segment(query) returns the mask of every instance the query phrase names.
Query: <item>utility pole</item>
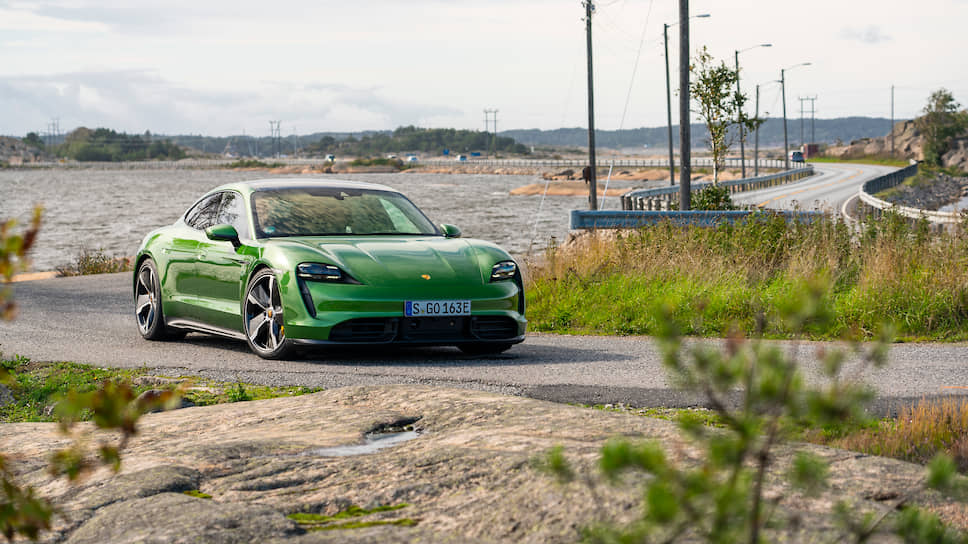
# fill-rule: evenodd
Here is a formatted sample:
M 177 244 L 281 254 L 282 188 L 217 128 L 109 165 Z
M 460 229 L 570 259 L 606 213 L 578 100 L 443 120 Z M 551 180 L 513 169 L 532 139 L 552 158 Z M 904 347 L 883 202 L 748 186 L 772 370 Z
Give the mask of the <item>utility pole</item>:
M 815 94 L 814 96 L 810 97 L 810 143 L 817 143 L 817 98 Z
M 589 157 L 589 175 L 587 181 L 589 185 L 589 210 L 598 210 L 597 197 L 597 192 L 595 134 L 594 119 L 593 64 L 592 35 L 592 14 L 595 8 L 592 0 L 582 0 L 585 8 L 587 62 L 588 98 L 588 116 L 589 120 L 588 135 Z
M 496 159 L 497 151 L 497 136 L 498 132 L 497 123 L 497 114 L 499 110 L 494 109 L 493 126 L 493 153 Z
M 808 100 L 811 104 L 810 114 L 811 113 L 811 143 L 815 142 L 815 101 L 818 97 L 816 96 L 811 97 L 808 96 L 804 97 L 798 97 L 800 104 L 800 129 L 801 133 L 800 138 L 802 149 L 806 143 L 804 139 L 804 110 L 803 103 Z
M 484 109 L 485 121 L 485 153 L 489 153 L 492 146 L 493 146 L 493 153 L 496 157 L 496 152 L 497 144 L 496 140 L 497 136 L 497 117 L 498 109 Z M 493 124 L 493 137 L 489 143 L 486 137 L 489 131 L 492 122 Z
M 741 158 L 741 174 L 742 178 L 746 178 L 745 152 L 745 128 L 742 122 L 743 118 L 743 107 L 737 108 L 737 124 L 739 129 Z M 739 53 L 762 47 L 773 47 L 770 43 L 759 44 L 742 50 L 735 50 L 734 55 L 736 78 L 736 89 L 737 97 L 741 95 L 740 78 Z
M 679 114 L 680 136 L 680 172 L 679 209 L 684 211 L 690 209 L 691 185 L 691 134 L 689 100 L 690 102 L 689 67 L 689 17 L 688 0 L 679 0 L 680 48 L 679 62 L 680 70 L 680 91 Z
M 759 173 L 758 162 L 759 140 L 758 137 L 760 124 L 759 119 L 759 109 L 760 85 L 757 83 L 755 91 L 755 118 L 757 121 L 754 137 L 754 177 L 758 177 Z
M 788 132 L 787 123 L 785 92 L 785 69 L 781 69 L 781 91 L 783 107 L 783 122 L 784 144 L 784 153 L 783 151 L 784 158 L 785 170 L 790 170 L 789 159 Z
M 281 152 L 281 132 L 280 128 L 281 120 L 269 120 L 270 128 L 270 136 L 272 144 L 272 152 L 277 159 Z
M 485 153 L 487 154 L 489 151 L 488 139 L 487 137 L 489 130 L 489 115 L 491 110 L 486 108 L 483 110 L 484 116 L 484 123 L 485 145 Z M 486 158 L 489 158 L 489 155 L 486 155 Z
M 669 24 L 664 24 L 664 42 L 666 78 L 667 104 L 667 119 L 668 143 L 670 186 L 675 185 L 675 167 L 673 149 L 673 138 L 671 120 L 671 87 L 669 71 L 668 44 L 668 32 Z
M 800 104 L 800 135 L 801 151 L 804 144 L 804 113 L 803 102 L 809 98 L 803 97 L 798 97 Z
M 894 107 L 894 84 L 891 87 L 891 127 L 890 131 L 891 141 L 891 157 L 893 158 L 895 154 L 895 146 L 894 127 L 895 123 L 894 116 L 895 112 Z

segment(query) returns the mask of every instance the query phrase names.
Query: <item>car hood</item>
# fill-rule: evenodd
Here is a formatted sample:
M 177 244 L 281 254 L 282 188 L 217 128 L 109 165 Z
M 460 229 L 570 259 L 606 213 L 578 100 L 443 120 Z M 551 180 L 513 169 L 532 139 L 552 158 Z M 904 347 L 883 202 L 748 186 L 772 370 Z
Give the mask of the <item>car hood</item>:
M 450 283 L 485 282 L 483 266 L 489 270 L 494 263 L 488 262 L 487 255 L 468 240 L 437 237 L 416 237 L 380 236 L 362 239 L 358 237 L 319 237 L 289 238 L 283 243 L 298 245 L 318 253 L 320 262 L 338 266 L 359 281 L 371 285 L 389 285 L 428 279 L 436 283 Z

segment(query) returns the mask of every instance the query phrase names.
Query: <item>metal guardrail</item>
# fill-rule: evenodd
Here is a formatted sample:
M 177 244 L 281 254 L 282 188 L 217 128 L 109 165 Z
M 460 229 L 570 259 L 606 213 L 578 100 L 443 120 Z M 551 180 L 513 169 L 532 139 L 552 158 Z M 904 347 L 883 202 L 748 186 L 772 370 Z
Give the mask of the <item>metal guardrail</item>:
M 658 188 L 634 190 L 624 194 L 621 198 L 623 210 L 644 210 L 649 211 L 668 210 L 672 202 L 678 202 L 679 185 Z M 719 184 L 733 193 L 759 189 L 784 184 L 810 176 L 814 174 L 814 169 L 811 164 L 802 168 L 751 178 L 723 182 Z M 691 184 L 691 192 L 696 192 L 712 185 L 712 182 L 704 182 Z M 775 161 L 782 164 L 782 161 Z
M 433 159 L 421 160 L 416 164 L 421 164 L 433 166 L 450 166 L 456 164 L 489 166 L 522 167 L 583 167 L 588 165 L 588 161 L 584 159 L 487 159 L 470 158 L 464 161 L 459 161 L 455 159 Z M 597 160 L 598 168 L 613 167 L 646 167 L 669 168 L 668 159 L 617 159 L 615 160 Z M 762 168 L 785 168 L 784 160 L 761 159 L 758 164 Z M 712 159 L 699 158 L 691 160 L 691 167 L 713 167 Z M 725 160 L 726 166 L 739 168 L 741 159 L 730 158 Z M 752 161 L 746 160 L 747 167 L 753 167 Z
M 898 205 L 876 198 L 874 194 L 901 184 L 904 180 L 918 173 L 918 164 L 916 163 L 904 168 L 865 182 L 858 193 L 859 200 L 867 213 L 877 216 L 888 210 L 910 219 L 917 220 L 923 218 L 934 224 L 945 225 L 959 224 L 963 216 L 958 212 L 945 212 L 921 209 Z
M 615 228 L 630 229 L 670 222 L 675 225 L 686 226 L 714 227 L 726 223 L 731 224 L 751 218 L 767 218 L 782 216 L 789 222 L 811 222 L 823 216 L 823 212 L 807 211 L 759 210 L 709 211 L 658 211 L 602 210 L 598 211 L 584 210 L 572 210 L 571 215 L 571 229 L 611 229 Z

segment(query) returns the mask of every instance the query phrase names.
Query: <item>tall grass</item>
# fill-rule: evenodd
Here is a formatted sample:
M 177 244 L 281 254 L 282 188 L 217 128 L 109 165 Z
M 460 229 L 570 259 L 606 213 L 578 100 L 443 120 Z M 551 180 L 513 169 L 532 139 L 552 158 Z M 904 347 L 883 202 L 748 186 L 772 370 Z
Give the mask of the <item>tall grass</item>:
M 782 217 L 763 215 L 739 224 L 713 228 L 679 227 L 669 224 L 618 233 L 594 233 L 547 252 L 540 263 L 531 263 L 527 296 L 532 330 L 608 334 L 654 334 L 658 329 L 656 305 L 672 308 L 678 321 L 689 324 L 687 335 L 723 336 L 736 329 L 751 334 L 758 331 L 771 338 L 793 335 L 795 325 L 776 318 L 804 285 L 821 286 L 824 294 L 819 303 L 836 317 L 828 325 L 806 324 L 806 333 L 812 338 L 874 337 L 885 323 L 893 323 L 899 337 L 956 340 L 968 338 L 968 241 L 960 234 L 932 234 L 925 224 L 912 225 L 892 214 L 872 222 L 859 235 L 835 219 L 787 224 Z
M 842 163 L 865 164 L 880 165 L 902 167 L 908 166 L 911 162 L 907 159 L 898 158 L 887 155 L 874 155 L 871 156 L 851 158 L 831 157 L 811 157 L 808 162 L 815 163 Z
M 132 257 L 107 255 L 102 247 L 94 250 L 85 248 L 75 258 L 73 262 L 56 267 L 57 274 L 62 277 L 101 274 L 133 271 Z
M 921 400 L 916 405 L 903 407 L 897 418 L 880 421 L 876 427 L 856 430 L 834 437 L 825 437 L 815 432 L 809 432 L 803 438 L 809 441 L 873 455 L 890 457 L 927 465 L 938 453 L 946 453 L 954 460 L 959 471 L 963 473 L 968 472 L 968 399 L 948 397 L 934 400 Z

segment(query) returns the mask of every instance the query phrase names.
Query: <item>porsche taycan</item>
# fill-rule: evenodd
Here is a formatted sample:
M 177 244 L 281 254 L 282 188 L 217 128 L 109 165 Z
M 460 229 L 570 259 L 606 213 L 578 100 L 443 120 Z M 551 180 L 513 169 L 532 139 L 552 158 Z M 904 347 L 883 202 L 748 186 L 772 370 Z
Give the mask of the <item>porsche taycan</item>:
M 383 185 L 356 182 L 297 179 L 274 179 L 233 183 L 213 189 L 198 200 L 176 223 L 148 233 L 137 253 L 133 282 L 134 310 L 141 336 L 150 340 L 179 338 L 192 331 L 243 339 L 258 356 L 270 359 L 288 358 L 299 346 L 398 344 L 455 346 L 471 354 L 499 353 L 524 340 L 526 325 L 522 275 L 513 257 L 493 243 L 463 237 L 455 225 L 436 225 L 404 195 Z

